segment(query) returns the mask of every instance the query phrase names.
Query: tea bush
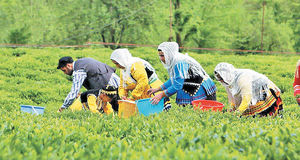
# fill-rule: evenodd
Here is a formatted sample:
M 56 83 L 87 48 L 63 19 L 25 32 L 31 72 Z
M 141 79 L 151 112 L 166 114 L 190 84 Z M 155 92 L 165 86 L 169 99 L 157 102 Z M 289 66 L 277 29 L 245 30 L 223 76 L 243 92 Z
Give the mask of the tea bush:
M 56 69 L 58 59 L 63 56 L 82 57 L 91 57 L 113 66 L 109 58 L 112 51 L 108 49 L 98 48 L 80 50 L 49 48 L 39 49 L 19 48 L 17 53 L 27 53 L 20 56 L 14 56 L 15 49 L 9 49 L 1 48 L 0 79 L 0 100 L 1 104 L 0 135 L 0 159 L 131 159 L 300 159 L 300 112 L 293 95 L 292 85 L 295 66 L 299 56 L 295 55 L 245 55 L 208 53 L 204 54 L 188 53 L 200 62 L 209 75 L 214 79 L 213 74 L 214 67 L 220 62 L 228 62 L 239 68 L 249 68 L 266 75 L 285 92 L 282 95 L 284 106 L 283 118 L 240 118 L 230 113 L 224 112 L 208 112 L 194 111 L 191 107 L 181 108 L 174 103 L 174 96 L 171 100 L 173 106 L 170 111 L 148 117 L 138 116 L 127 119 L 120 119 L 116 116 L 99 116 L 86 111 L 78 112 L 65 111 L 61 113 L 56 112 L 70 90 L 72 84 L 62 72 Z M 164 81 L 168 79 L 168 75 L 158 58 L 155 48 L 136 48 L 130 50 L 133 55 L 146 59 L 154 66 L 160 79 Z M 46 107 L 44 114 L 37 116 L 20 112 L 20 104 L 38 105 Z M 217 99 L 228 108 L 227 97 L 224 88 L 214 80 L 217 86 Z

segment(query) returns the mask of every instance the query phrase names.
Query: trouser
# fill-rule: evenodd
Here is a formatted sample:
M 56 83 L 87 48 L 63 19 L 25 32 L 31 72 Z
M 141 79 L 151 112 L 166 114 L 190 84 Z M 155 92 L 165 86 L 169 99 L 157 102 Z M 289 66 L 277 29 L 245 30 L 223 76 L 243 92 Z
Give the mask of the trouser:
M 90 90 L 81 94 L 80 98 L 77 98 L 70 107 L 71 110 L 74 111 L 79 111 L 83 109 L 87 109 L 94 113 L 99 113 L 97 114 L 104 113 L 109 114 L 113 113 L 113 110 L 111 104 L 104 102 L 98 97 L 99 90 Z M 81 98 L 81 103 L 80 101 Z

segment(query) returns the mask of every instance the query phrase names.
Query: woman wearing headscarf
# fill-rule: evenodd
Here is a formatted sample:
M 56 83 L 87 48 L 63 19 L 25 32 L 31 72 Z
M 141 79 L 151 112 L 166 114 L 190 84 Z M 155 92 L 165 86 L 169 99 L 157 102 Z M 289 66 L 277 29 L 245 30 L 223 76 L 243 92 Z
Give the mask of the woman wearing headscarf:
M 271 116 L 276 116 L 282 108 L 282 101 L 280 97 L 281 92 L 279 88 L 270 80 L 266 76 L 249 69 L 235 69 L 234 66 L 228 63 L 219 63 L 215 68 L 214 74 L 216 78 L 226 89 L 228 96 L 229 101 L 232 107 L 233 111 L 236 111 L 240 113 L 240 115 L 247 116 L 253 116 L 257 115 L 264 116 L 270 115 Z
M 294 95 L 299 105 L 300 105 L 300 60 L 299 60 L 296 68 L 295 77 L 293 85 L 294 91 Z
M 130 91 L 131 93 L 131 98 L 129 99 L 136 100 L 143 99 L 152 97 L 151 96 L 151 94 L 147 94 L 147 92 L 150 88 L 160 86 L 162 83 L 158 78 L 155 72 L 155 69 L 146 61 L 140 58 L 134 57 L 132 57 L 131 53 L 126 49 L 117 49 L 112 53 L 110 58 L 115 65 L 119 68 L 120 68 L 120 77 L 119 96 L 123 99 L 128 99 Z M 171 107 L 170 103 L 168 98 L 165 98 L 164 105 L 164 109 L 167 110 Z
M 163 97 L 169 97 L 174 94 L 177 93 L 176 99 L 176 103 L 183 106 L 191 104 L 192 101 L 201 99 L 212 100 L 216 100 L 216 87 L 214 83 L 209 76 L 198 62 L 190 56 L 179 53 L 179 45 L 175 42 L 162 42 L 158 47 L 158 54 L 161 61 L 163 65 L 167 70 L 169 74 L 169 80 L 159 87 L 154 89 L 149 89 L 149 94 L 155 93 L 162 90 L 164 91 L 152 98 L 152 103 L 156 104 Z

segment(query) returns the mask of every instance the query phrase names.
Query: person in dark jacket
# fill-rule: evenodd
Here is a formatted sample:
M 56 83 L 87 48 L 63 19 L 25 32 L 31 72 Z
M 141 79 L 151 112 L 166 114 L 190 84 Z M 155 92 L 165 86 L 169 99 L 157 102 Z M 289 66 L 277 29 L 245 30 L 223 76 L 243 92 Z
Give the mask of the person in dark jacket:
M 59 61 L 57 69 L 59 69 L 64 72 L 65 75 L 73 76 L 73 84 L 71 90 L 65 99 L 64 102 L 58 111 L 59 112 L 70 107 L 73 103 L 76 98 L 79 95 L 80 89 L 83 85 L 87 90 L 93 90 L 98 89 L 98 90 L 104 87 L 108 84 L 117 88 L 118 88 L 119 84 L 119 77 L 115 73 L 115 69 L 103 63 L 91 58 L 83 58 L 76 60 L 78 61 L 73 61 L 72 57 L 61 57 Z M 88 108 L 93 112 L 99 112 L 94 108 Z M 80 110 L 79 108 L 84 106 L 78 106 L 74 107 Z

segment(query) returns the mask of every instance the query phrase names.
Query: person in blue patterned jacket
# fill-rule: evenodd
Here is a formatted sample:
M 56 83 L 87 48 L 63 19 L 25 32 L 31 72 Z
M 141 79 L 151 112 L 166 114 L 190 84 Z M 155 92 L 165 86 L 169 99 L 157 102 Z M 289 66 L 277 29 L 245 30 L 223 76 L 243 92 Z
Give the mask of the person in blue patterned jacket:
M 157 104 L 162 97 L 169 97 L 177 92 L 176 101 L 177 105 L 190 105 L 192 101 L 197 100 L 203 99 L 208 100 L 216 100 L 216 87 L 214 83 L 209 76 L 198 62 L 190 56 L 179 53 L 179 45 L 175 42 L 162 42 L 158 47 L 158 54 L 161 61 L 164 66 L 167 70 L 169 74 L 170 79 L 158 88 L 153 89 L 149 89 L 148 94 L 152 94 L 162 90 L 164 91 L 152 98 L 152 103 Z

